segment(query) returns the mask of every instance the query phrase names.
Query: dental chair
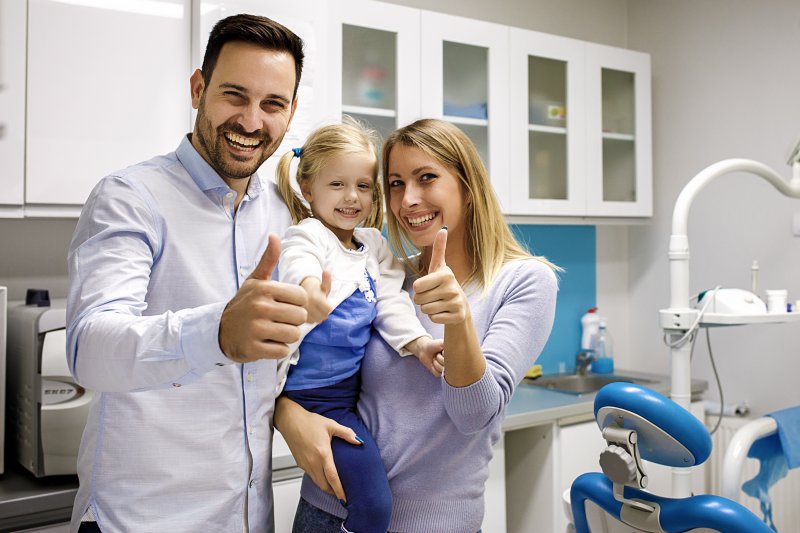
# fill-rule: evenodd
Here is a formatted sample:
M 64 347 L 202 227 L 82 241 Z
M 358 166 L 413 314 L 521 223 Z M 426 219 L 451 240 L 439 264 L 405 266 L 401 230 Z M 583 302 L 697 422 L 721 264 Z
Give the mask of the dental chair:
M 742 505 L 728 499 L 711 495 L 700 495 L 683 498 L 662 497 L 645 491 L 648 479 L 642 460 L 673 467 L 689 467 L 701 464 L 709 457 L 712 445 L 708 431 L 700 421 L 673 401 L 654 391 L 635 384 L 619 382 L 604 386 L 595 396 L 594 415 L 608 447 L 600 454 L 600 463 L 603 473 L 596 472 L 584 473 L 573 482 L 570 493 L 575 533 L 624 532 L 676 533 L 682 532 L 771 533 L 771 529 Z

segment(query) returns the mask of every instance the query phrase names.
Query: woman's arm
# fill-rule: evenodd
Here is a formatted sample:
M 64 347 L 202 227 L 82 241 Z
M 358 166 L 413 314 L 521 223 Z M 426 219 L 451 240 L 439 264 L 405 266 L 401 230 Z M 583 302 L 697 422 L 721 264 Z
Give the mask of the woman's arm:
M 452 271 L 445 263 L 445 254 L 447 231 L 441 229 L 434 240 L 429 273 L 414 282 L 414 301 L 420 308 L 435 323 L 444 324 L 444 356 L 445 378 L 448 384 L 454 387 L 465 387 L 477 382 L 485 374 L 486 362 L 472 320 L 468 300 L 460 284 Z
M 472 434 L 488 426 L 502 416 L 516 386 L 541 352 L 550 334 L 554 317 L 557 289 L 557 281 L 552 269 L 535 260 L 520 261 L 503 268 L 483 299 L 492 301 L 489 307 L 481 310 L 477 329 L 470 315 L 469 302 L 464 294 L 458 290 L 446 269 L 441 267 L 444 255 L 438 251 L 432 255 L 435 271 L 417 280 L 414 287 L 422 292 L 415 295 L 415 300 L 433 322 L 444 323 L 445 359 L 444 406 L 450 418 L 463 434 Z M 480 340 L 475 332 L 480 330 Z
M 337 437 L 357 446 L 361 444 L 353 430 L 330 419 L 308 411 L 295 402 L 282 395 L 275 402 L 274 425 L 281 433 L 288 445 L 297 465 L 309 475 L 316 485 L 326 492 L 335 494 L 338 499 L 345 500 L 345 495 L 334 462 L 331 447 L 331 439 Z

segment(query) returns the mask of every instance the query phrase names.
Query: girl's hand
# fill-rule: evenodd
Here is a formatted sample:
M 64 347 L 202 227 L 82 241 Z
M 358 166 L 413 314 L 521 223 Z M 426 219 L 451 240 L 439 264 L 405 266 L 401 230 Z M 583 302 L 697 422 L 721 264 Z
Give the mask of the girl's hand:
M 427 336 L 423 336 L 409 343 L 405 348 L 414 354 L 425 367 L 437 378 L 441 377 L 444 369 L 444 358 L 442 352 L 444 348 L 444 343 L 443 339 L 433 339 Z
M 327 271 L 322 271 L 322 280 L 309 276 L 304 279 L 299 285 L 306 291 L 307 299 L 306 311 L 308 315 L 307 322 L 314 324 L 320 323 L 327 318 L 333 309 L 328 300 L 328 296 L 331 289 L 331 274 Z
M 316 485 L 326 492 L 334 494 L 340 500 L 347 500 L 342 486 L 334 463 L 331 446 L 332 438 L 337 437 L 357 446 L 361 443 L 353 430 L 330 419 L 308 411 L 298 404 L 281 395 L 276 402 L 274 420 L 275 426 L 281 433 L 288 445 L 297 465 L 309 475 Z
M 413 284 L 415 294 L 413 300 L 420 308 L 434 323 L 445 324 L 456 324 L 464 322 L 470 316 L 468 300 L 461 286 L 451 269 L 445 264 L 445 255 L 447 236 L 447 231 L 444 227 L 437 234 L 434 240 L 428 274 L 416 280 Z

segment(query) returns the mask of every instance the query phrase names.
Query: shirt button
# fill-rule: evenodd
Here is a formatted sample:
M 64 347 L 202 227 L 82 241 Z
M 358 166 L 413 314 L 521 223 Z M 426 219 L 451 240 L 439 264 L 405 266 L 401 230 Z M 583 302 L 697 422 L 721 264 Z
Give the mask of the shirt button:
M 252 372 L 248 372 L 246 376 L 246 378 L 248 382 L 252 382 L 253 380 L 253 376 Z
M 229 192 L 225 194 L 225 198 L 226 200 L 230 200 L 232 198 L 233 194 L 232 192 Z
M 251 436 L 254 432 L 254 430 L 252 426 L 249 426 L 248 431 Z
M 172 386 L 178 388 L 176 387 L 181 387 L 181 384 L 179 383 L 172 383 Z
M 255 480 L 253 479 L 251 479 L 249 483 L 249 487 L 251 488 L 255 486 Z
M 243 266 L 240 266 L 239 269 L 241 275 L 246 276 L 248 273 L 248 268 Z

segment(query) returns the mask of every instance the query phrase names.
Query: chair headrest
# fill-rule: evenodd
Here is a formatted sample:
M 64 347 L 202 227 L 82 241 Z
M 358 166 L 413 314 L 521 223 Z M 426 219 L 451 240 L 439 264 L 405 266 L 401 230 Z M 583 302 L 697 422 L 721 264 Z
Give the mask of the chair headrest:
M 611 425 L 623 428 L 637 430 L 639 453 L 643 459 L 663 465 L 675 467 L 690 467 L 703 463 L 710 455 L 712 444 L 708 431 L 700 420 L 673 401 L 657 392 L 636 384 L 621 382 L 615 382 L 602 387 L 596 395 L 594 403 L 595 418 L 601 431 Z

